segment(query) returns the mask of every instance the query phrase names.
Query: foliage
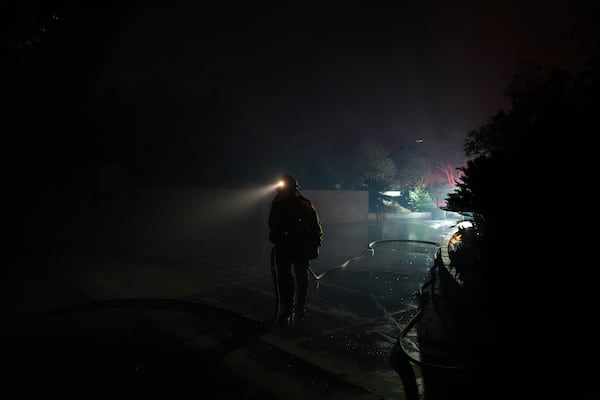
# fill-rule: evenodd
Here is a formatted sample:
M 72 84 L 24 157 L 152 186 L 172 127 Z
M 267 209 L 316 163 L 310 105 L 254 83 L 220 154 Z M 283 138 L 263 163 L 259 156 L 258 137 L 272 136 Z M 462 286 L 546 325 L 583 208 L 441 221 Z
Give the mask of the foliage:
M 465 158 L 460 142 L 443 140 L 425 141 L 407 146 L 398 151 L 393 155 L 393 159 L 396 163 L 398 169 L 397 182 L 399 189 L 406 190 L 418 186 L 430 186 L 447 184 L 454 185 L 455 175 L 455 166 L 464 164 Z
M 544 191 L 556 186 L 555 171 L 560 167 L 568 150 L 581 152 L 587 149 L 585 132 L 598 131 L 595 104 L 600 104 L 598 60 L 592 59 L 584 68 L 578 71 L 556 68 L 547 73 L 536 65 L 528 64 L 519 70 L 507 88 L 505 93 L 511 101 L 512 108 L 508 111 L 500 111 L 491 117 L 477 130 L 470 132 L 465 142 L 464 150 L 469 159 L 466 166 L 459 169 L 463 174 L 454 192 L 448 195 L 446 209 L 462 213 L 474 213 L 474 219 L 482 231 L 493 229 L 496 235 L 502 230 L 509 231 L 506 222 L 522 214 L 524 210 L 541 201 Z
M 432 208 L 433 204 L 432 198 L 425 188 L 421 187 L 415 187 L 409 191 L 409 199 L 408 203 L 410 208 L 415 211 L 422 211 L 427 210 Z
M 396 181 L 397 173 L 396 163 L 390 157 L 389 152 L 381 145 L 369 142 L 362 145 L 360 151 L 358 160 L 355 167 L 358 168 L 357 183 L 358 187 L 366 188 L 371 192 L 376 192 L 389 190 L 393 189 Z

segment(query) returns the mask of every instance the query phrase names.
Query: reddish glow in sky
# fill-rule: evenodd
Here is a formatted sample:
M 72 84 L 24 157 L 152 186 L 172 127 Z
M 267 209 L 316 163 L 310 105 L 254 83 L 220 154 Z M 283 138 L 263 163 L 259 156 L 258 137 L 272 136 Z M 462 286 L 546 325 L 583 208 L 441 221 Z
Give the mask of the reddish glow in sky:
M 365 140 L 378 141 L 393 152 L 422 138 L 425 147 L 451 142 L 459 149 L 467 132 L 480 126 L 489 116 L 507 105 L 502 93 L 519 64 L 530 60 L 547 65 L 572 64 L 588 57 L 590 49 L 579 34 L 591 28 L 598 7 L 579 1 L 549 2 L 397 2 L 384 5 L 371 2 L 271 2 L 227 3 L 184 0 L 121 1 L 117 2 L 41 2 L 34 25 L 34 32 L 55 7 L 61 12 L 60 24 L 22 58 L 18 53 L 9 61 L 5 83 L 19 74 L 21 88 L 35 88 L 23 97 L 37 100 L 40 108 L 54 120 L 85 125 L 85 134 L 73 133 L 85 148 L 100 158 L 145 160 L 146 168 L 209 171 L 216 162 L 223 176 L 253 169 L 266 171 L 295 159 L 318 168 L 319 160 L 351 154 L 354 146 Z M 3 32 L 4 42 L 22 42 L 35 1 L 21 7 L 20 18 L 13 22 L 11 33 Z M 58 103 L 56 93 L 65 95 Z

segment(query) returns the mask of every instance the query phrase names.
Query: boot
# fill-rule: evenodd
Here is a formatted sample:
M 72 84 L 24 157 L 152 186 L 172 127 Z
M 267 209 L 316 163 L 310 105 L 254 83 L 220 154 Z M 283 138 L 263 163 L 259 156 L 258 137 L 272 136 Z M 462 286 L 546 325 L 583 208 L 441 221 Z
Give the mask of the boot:
M 294 325 L 304 325 L 306 322 L 306 311 L 304 307 L 305 303 L 305 296 L 300 296 L 295 300 L 297 300 L 295 304 L 294 305 L 294 311 L 292 317 L 292 321 Z
M 301 326 L 305 324 L 307 321 L 305 308 L 302 308 L 295 311 L 293 315 L 293 325 L 297 326 Z
M 290 316 L 279 316 L 275 322 L 275 325 L 282 328 L 291 326 L 292 324 L 292 317 Z
M 292 307 L 283 307 L 276 319 L 275 324 L 276 325 L 280 327 L 286 327 L 291 325 L 292 324 L 293 314 L 291 308 Z

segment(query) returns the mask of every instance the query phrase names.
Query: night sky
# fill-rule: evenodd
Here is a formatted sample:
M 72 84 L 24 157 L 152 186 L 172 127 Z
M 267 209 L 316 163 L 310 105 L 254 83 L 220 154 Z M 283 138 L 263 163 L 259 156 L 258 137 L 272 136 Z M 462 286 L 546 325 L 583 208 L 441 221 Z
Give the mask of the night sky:
M 123 1 L 29 1 L 7 1 L 2 10 L 2 81 L 11 119 L 3 128 L 9 131 L 10 165 L 31 179 L 59 184 L 122 179 L 148 184 L 177 184 L 260 183 L 288 170 L 300 175 L 305 187 L 326 187 L 331 172 L 351 165 L 358 145 L 366 141 L 377 142 L 393 153 L 422 139 L 425 146 L 450 146 L 460 150 L 465 135 L 507 104 L 502 93 L 519 64 L 530 60 L 545 65 L 576 65 L 589 55 L 584 33 L 593 28 L 598 6 L 574 1 L 496 2 L 273 2 Z

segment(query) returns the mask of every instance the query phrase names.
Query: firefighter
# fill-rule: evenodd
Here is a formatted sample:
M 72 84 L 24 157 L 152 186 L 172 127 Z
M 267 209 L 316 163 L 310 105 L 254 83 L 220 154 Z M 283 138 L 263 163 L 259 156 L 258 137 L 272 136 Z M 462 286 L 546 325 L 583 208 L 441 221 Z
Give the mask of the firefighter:
M 297 325 L 305 322 L 305 303 L 308 290 L 308 271 L 310 264 L 310 260 L 317 258 L 323 241 L 323 231 L 319 216 L 311 201 L 300 193 L 300 187 L 297 180 L 291 175 L 286 174 L 281 177 L 276 195 L 271 203 L 268 219 L 269 233 L 269 239 L 274 245 L 274 270 L 279 302 L 278 313 L 275 321 L 277 325 L 282 326 Z

